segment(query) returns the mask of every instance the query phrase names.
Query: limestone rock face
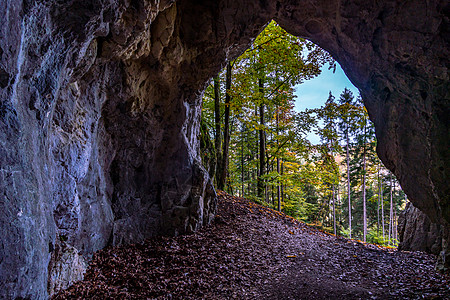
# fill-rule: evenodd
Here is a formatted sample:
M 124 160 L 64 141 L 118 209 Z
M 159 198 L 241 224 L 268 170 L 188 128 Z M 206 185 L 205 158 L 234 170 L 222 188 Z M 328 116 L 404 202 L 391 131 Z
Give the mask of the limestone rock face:
M 422 251 L 438 255 L 442 249 L 442 232 L 440 224 L 436 224 L 431 222 L 428 216 L 416 208 L 410 203 L 408 203 L 405 210 L 400 214 L 398 228 L 400 244 L 399 245 L 398 250 L 418 251 Z
M 75 248 L 60 240 L 56 245 L 52 252 L 52 257 L 49 266 L 48 291 L 50 295 L 57 291 L 66 288 L 77 281 L 82 280 L 87 267 L 84 257 L 80 255 L 79 251 Z
M 193 231 L 210 222 L 215 213 L 215 193 L 208 175 L 200 163 L 198 135 L 202 93 L 209 79 L 216 74 L 226 62 L 242 53 L 267 23 L 274 18 L 289 32 L 310 39 L 328 51 L 340 62 L 350 79 L 360 88 L 378 137 L 378 152 L 386 165 L 395 173 L 413 204 L 446 229 L 450 220 L 449 161 L 449 56 L 449 4 L 445 1 L 356 1 L 304 0 L 266 1 L 112 0 L 77 0 L 61 1 L 5 0 L 0 3 L 0 252 L 0 298 L 46 299 L 49 275 L 69 281 L 79 277 L 75 271 L 72 279 L 56 275 L 59 256 L 54 254 L 58 241 L 63 241 L 87 259 L 93 252 L 110 244 L 134 243 L 157 234 L 177 234 Z

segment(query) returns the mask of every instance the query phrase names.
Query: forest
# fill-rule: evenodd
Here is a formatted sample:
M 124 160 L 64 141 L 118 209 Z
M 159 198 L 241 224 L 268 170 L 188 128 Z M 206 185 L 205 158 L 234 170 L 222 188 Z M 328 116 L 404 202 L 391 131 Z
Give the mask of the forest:
M 355 95 L 345 87 L 339 95 L 330 94 L 320 108 L 295 111 L 295 87 L 319 75 L 323 68 L 336 69 L 336 63 L 329 53 L 308 41 L 291 35 L 272 21 L 255 40 L 252 46 L 239 57 L 229 63 L 211 82 L 203 96 L 200 143 L 203 163 L 213 178 L 216 188 L 272 208 L 330 233 L 381 245 L 394 247 L 398 244 L 397 221 L 400 212 L 404 209 L 407 199 L 394 175 L 385 167 L 376 154 L 376 138 L 374 129 L 360 95 Z M 310 142 L 311 133 L 320 137 L 320 143 Z

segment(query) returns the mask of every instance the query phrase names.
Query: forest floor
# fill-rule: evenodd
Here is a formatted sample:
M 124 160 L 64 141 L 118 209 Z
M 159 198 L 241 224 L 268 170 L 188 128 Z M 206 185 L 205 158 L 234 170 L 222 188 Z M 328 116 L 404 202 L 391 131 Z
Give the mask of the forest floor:
M 434 267 L 435 256 L 419 252 L 402 252 L 327 234 L 285 215 L 243 199 L 219 192 L 218 212 L 213 224 L 194 234 L 175 237 L 157 237 L 140 244 L 104 249 L 95 254 L 83 280 L 56 295 L 54 299 L 344 299 L 450 299 L 450 278 L 435 272 Z

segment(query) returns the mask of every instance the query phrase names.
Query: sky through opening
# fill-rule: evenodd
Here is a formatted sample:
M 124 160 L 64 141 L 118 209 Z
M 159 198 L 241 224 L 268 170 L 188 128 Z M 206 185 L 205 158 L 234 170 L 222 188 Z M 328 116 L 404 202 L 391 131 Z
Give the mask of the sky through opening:
M 328 70 L 328 63 L 322 67 L 322 71 L 320 75 L 312 79 L 304 81 L 303 83 L 295 87 L 295 94 L 297 97 L 295 103 L 295 110 L 300 112 L 308 109 L 318 108 L 324 105 L 329 95 L 329 91 L 331 91 L 333 95 L 337 100 L 342 92 L 346 87 L 351 90 L 355 98 L 359 95 L 359 91 L 350 81 L 345 74 L 340 65 L 336 61 L 336 70 L 334 74 L 332 70 Z M 308 139 L 314 144 L 320 143 L 320 137 L 312 132 L 308 135 Z

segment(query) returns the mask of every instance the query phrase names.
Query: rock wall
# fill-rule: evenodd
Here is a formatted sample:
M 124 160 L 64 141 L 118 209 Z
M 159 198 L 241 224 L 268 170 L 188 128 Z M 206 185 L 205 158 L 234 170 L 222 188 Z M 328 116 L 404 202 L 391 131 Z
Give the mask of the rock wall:
M 270 0 L 252 1 L 88 0 L 51 1 L 5 0 L 0 3 L 0 210 L 0 298 L 13 299 L 18 297 L 44 299 L 50 291 L 80 277 L 86 259 L 95 251 L 106 246 L 137 242 L 156 234 L 176 234 L 193 231 L 210 222 L 215 212 L 215 193 L 208 175 L 199 162 L 198 132 L 202 93 L 209 79 L 216 74 L 226 62 L 242 53 L 267 23 L 274 17 L 287 31 L 310 39 L 329 51 L 341 64 L 349 77 L 361 91 L 379 139 L 378 152 L 386 165 L 396 174 L 412 202 L 435 222 L 443 224 L 445 231 L 450 220 L 450 195 L 447 177 L 449 170 L 449 36 L 449 4 L 445 1 L 318 1 Z M 72 268 L 73 272 L 61 273 L 66 268 Z
M 398 247 L 399 250 L 416 251 L 422 251 L 438 255 L 442 249 L 442 234 L 441 225 L 431 222 L 428 216 L 416 208 L 408 201 L 406 208 L 399 216 L 398 227 L 399 239 L 400 243 Z

